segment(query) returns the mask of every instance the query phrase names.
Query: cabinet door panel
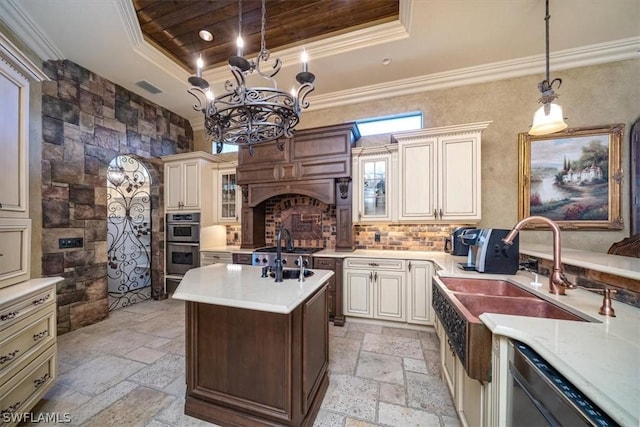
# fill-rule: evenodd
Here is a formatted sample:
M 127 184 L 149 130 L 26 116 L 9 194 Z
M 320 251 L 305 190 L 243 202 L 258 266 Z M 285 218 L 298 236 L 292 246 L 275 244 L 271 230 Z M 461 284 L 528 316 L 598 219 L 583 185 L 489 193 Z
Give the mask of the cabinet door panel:
M 184 199 L 183 201 L 185 209 L 196 209 L 200 208 L 200 173 L 199 162 L 197 161 L 184 161 Z
M 436 164 L 437 158 L 437 141 L 435 137 L 419 142 L 413 142 L 409 144 L 400 143 L 400 157 L 399 162 L 400 184 L 399 200 L 400 206 L 399 220 L 421 219 L 426 220 L 434 220 L 434 212 L 437 207 L 437 198 L 436 177 L 438 172 Z
M 183 184 L 182 169 L 182 165 L 179 163 L 170 163 L 165 165 L 165 204 L 167 209 L 179 209 L 182 202 L 182 188 Z
M 345 314 L 360 317 L 373 317 L 371 304 L 372 304 L 372 271 L 349 270 L 345 270 Z
M 433 312 L 431 308 L 431 291 L 432 269 L 431 263 L 422 261 L 410 261 L 408 281 L 408 299 L 407 303 L 408 309 L 407 320 L 409 323 L 433 325 L 434 321 Z
M 375 313 L 374 317 L 384 319 L 397 320 L 405 320 L 404 303 L 404 276 L 402 273 L 375 271 L 374 278 L 376 292 L 375 305 Z
M 459 136 L 442 138 L 440 154 L 442 168 L 440 184 L 440 200 L 439 204 L 442 210 L 442 219 L 480 219 L 480 208 L 479 155 L 477 151 L 478 139 L 476 135 L 463 135 Z

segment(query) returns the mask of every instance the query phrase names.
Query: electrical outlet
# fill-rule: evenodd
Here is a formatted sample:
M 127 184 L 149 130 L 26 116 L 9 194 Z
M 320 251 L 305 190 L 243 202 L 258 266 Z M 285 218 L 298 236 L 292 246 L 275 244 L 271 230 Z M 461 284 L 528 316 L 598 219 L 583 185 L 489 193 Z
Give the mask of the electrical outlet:
M 62 238 L 60 239 L 59 240 L 59 249 L 76 248 L 82 248 L 83 246 L 83 238 Z
M 374 235 L 374 241 L 376 242 L 380 242 L 380 233 L 378 232 L 377 231 Z

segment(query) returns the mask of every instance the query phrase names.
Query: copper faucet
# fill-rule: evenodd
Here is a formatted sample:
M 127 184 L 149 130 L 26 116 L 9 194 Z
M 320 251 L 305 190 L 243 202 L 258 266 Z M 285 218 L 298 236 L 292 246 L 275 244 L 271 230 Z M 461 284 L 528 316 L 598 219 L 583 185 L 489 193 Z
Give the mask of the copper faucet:
M 557 224 L 548 218 L 540 216 L 531 216 L 520 220 L 502 241 L 507 245 L 511 245 L 514 239 L 523 226 L 530 222 L 542 222 L 547 224 L 551 227 L 553 234 L 553 267 L 552 272 L 549 278 L 549 292 L 558 295 L 565 295 L 565 289 L 573 289 L 577 287 L 574 284 L 570 283 L 563 272 L 561 260 L 561 245 L 560 230 Z

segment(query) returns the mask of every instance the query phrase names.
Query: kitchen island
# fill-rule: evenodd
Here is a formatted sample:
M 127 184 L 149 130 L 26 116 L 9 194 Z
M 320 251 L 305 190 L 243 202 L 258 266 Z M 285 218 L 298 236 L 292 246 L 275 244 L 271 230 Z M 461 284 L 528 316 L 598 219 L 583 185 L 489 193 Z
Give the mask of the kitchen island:
M 314 270 L 314 274 L 301 283 L 294 278 L 276 284 L 273 278 L 261 278 L 261 268 L 245 265 L 216 264 L 189 270 L 172 297 L 186 301 L 186 371 L 187 382 L 185 414 L 221 425 L 252 426 L 263 425 L 301 426 L 312 425 L 328 386 L 328 338 L 327 281 L 335 273 L 325 270 Z

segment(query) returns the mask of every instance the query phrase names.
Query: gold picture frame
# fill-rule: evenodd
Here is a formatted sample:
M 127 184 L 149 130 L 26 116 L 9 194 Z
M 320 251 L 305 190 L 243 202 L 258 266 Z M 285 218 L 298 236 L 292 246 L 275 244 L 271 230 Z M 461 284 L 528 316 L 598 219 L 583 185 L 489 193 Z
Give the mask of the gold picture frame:
M 546 217 L 557 223 L 562 230 L 618 230 L 623 229 L 621 206 L 621 183 L 622 179 L 621 158 L 621 143 L 625 124 L 614 124 L 597 127 L 571 128 L 561 132 L 543 136 L 532 136 L 527 133 L 520 133 L 518 137 L 519 151 L 519 197 L 518 220 L 534 215 Z M 524 228 L 547 228 L 546 225 L 533 223 Z

